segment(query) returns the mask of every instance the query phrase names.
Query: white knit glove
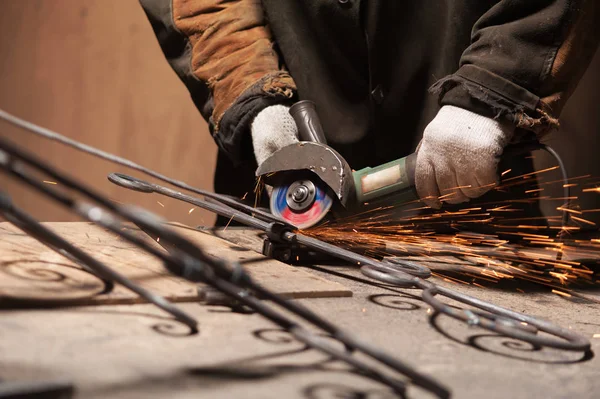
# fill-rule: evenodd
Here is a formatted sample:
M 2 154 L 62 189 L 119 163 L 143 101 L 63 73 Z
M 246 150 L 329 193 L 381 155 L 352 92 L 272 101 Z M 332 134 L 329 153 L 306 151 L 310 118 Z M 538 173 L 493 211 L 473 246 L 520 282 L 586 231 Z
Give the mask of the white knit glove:
M 289 113 L 289 107 L 281 105 L 273 105 L 262 110 L 255 118 L 251 126 L 251 134 L 254 151 L 257 163 L 259 166 L 269 157 L 278 150 L 288 145 L 298 142 L 298 130 L 295 122 L 293 118 Z
M 417 192 L 425 204 L 439 210 L 442 201 L 454 204 L 458 204 L 483 195 L 498 183 L 498 163 L 505 147 L 510 141 L 515 130 L 512 124 L 482 116 L 464 109 L 448 105 L 442 107 L 430 124 L 425 128 L 423 138 L 417 150 L 417 156 L 415 178 Z

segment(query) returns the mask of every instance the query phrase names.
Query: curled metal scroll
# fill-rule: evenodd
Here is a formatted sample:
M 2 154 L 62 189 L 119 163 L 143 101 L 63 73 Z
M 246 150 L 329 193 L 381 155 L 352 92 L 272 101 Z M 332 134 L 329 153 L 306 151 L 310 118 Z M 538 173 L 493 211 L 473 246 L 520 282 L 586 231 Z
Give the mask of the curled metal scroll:
M 587 338 L 543 320 L 504 308 L 462 293 L 440 286 L 426 280 L 432 274 L 428 268 L 415 262 L 396 258 L 391 260 L 379 261 L 293 231 L 283 229 L 277 238 L 284 241 L 303 245 L 313 250 L 323 252 L 360 266 L 361 273 L 376 280 L 402 288 L 422 288 L 422 299 L 438 311 L 456 319 L 491 331 L 527 342 L 534 345 L 573 351 L 589 351 L 590 343 Z M 201 199 L 183 194 L 162 186 L 137 179 L 133 177 L 120 174 L 118 180 L 113 173 L 108 179 L 114 183 L 129 188 L 129 185 L 144 187 L 144 192 L 153 192 L 181 200 L 216 213 L 222 216 L 230 217 L 244 224 L 269 232 L 273 231 L 273 225 L 238 212 L 222 204 L 209 203 Z M 491 316 L 476 315 L 473 311 L 456 309 L 446 305 L 435 298 L 436 295 L 450 298 L 454 300 L 489 312 Z M 538 335 L 530 330 L 522 328 L 524 323 L 556 337 L 552 338 Z M 124 180 L 128 184 L 121 184 Z
M 401 395 L 406 384 L 397 377 L 404 376 L 414 384 L 443 398 L 449 397 L 450 391 L 440 383 L 369 343 L 361 340 L 298 303 L 286 300 L 256 283 L 237 262 L 229 262 L 209 256 L 200 248 L 175 232 L 153 215 L 139 208 L 120 206 L 86 186 L 66 176 L 5 140 L 0 138 L 0 166 L 5 171 L 76 213 L 116 234 L 162 260 L 169 271 L 190 281 L 204 283 L 245 305 L 288 332 L 297 340 L 367 374 Z M 0 111 L 0 117 L 35 133 L 119 164 L 130 167 L 162 180 L 204 196 L 204 199 L 192 197 L 175 190 L 121 174 L 112 174 L 109 180 L 124 187 L 147 193 L 154 192 L 184 201 L 265 231 L 270 238 L 285 243 L 299 244 L 360 266 L 362 272 L 369 277 L 401 287 L 422 289 L 421 297 L 437 311 L 467 323 L 536 345 L 575 351 L 589 351 L 590 343 L 586 338 L 542 320 L 515 312 L 435 284 L 426 280 L 430 275 L 425 267 L 414 263 L 379 261 L 301 234 L 271 216 L 259 214 L 233 199 L 193 188 L 126 160 L 82 144 Z M 51 177 L 63 185 L 84 195 L 91 203 L 77 201 L 33 179 L 24 168 L 33 168 Z M 121 220 L 134 223 L 144 230 L 161 237 L 161 242 L 170 248 L 169 252 L 161 251 L 122 228 Z M 298 319 L 326 333 L 347 349 L 341 350 L 300 324 Z M 442 296 L 482 310 L 458 310 L 439 301 L 435 296 Z M 0 211 L 11 216 L 20 213 L 10 202 L 6 195 L 0 198 Z M 51 236 L 51 232 L 41 229 L 39 223 L 27 219 L 27 223 L 42 241 Z M 362 353 L 387 368 L 385 373 L 356 357 L 354 353 Z M 100 269 L 93 259 L 82 258 L 84 264 Z M 549 333 L 555 337 L 537 336 L 537 330 Z M 168 306 L 159 300 L 154 303 L 166 310 Z M 278 307 L 273 306 L 256 298 L 268 299 Z
M 441 398 L 448 398 L 451 392 L 436 380 L 417 371 L 411 366 L 390 355 L 386 351 L 358 338 L 298 303 L 285 299 L 256 283 L 237 262 L 230 262 L 207 255 L 202 249 L 174 231 L 155 215 L 138 208 L 118 205 L 86 186 L 68 177 L 4 139 L 0 139 L 0 170 L 6 172 L 55 201 L 96 224 L 105 228 L 163 261 L 166 268 L 172 273 L 193 282 L 202 282 L 231 297 L 290 333 L 295 339 L 306 345 L 350 366 L 359 373 L 383 384 L 399 395 L 403 394 L 407 380 Z M 41 241 L 56 239 L 55 234 L 14 206 L 7 195 L 1 195 L 0 200 L 0 212 L 21 221 Z M 174 249 L 166 253 L 123 228 L 121 220 L 134 223 L 143 229 L 161 237 L 161 242 Z M 84 195 L 91 203 L 76 200 L 53 188 L 40 182 L 27 172 L 28 167 L 42 172 L 61 185 Z M 102 264 L 74 249 L 70 252 L 81 257 L 80 261 L 96 271 L 102 270 Z M 244 214 L 239 211 L 215 200 L 206 206 L 214 206 L 222 211 Z M 309 324 L 331 337 L 328 341 L 302 324 Z M 170 303 L 154 298 L 154 304 L 168 311 Z M 379 368 L 358 357 L 357 352 L 379 363 Z M 109 276 L 118 282 L 116 274 Z M 108 269 L 104 275 L 108 277 Z M 268 301 L 256 299 L 260 297 Z

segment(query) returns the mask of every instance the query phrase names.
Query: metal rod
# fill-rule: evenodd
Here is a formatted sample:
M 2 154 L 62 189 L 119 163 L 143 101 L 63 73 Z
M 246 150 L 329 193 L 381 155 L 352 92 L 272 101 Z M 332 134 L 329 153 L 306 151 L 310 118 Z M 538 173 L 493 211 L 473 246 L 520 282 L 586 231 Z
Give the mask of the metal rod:
M 170 314 L 177 320 L 190 328 L 192 333 L 197 333 L 197 321 L 162 297 L 153 293 L 138 285 L 129 279 L 68 242 L 54 232 L 35 220 L 34 218 L 12 204 L 9 197 L 5 194 L 0 192 L 0 213 L 17 226 L 23 229 L 29 234 L 43 243 L 48 243 L 57 248 L 63 249 L 72 256 L 92 270 L 102 278 L 122 285 L 146 300 Z
M 300 341 L 354 367 L 363 374 L 385 384 L 396 392 L 404 392 L 404 383 L 383 373 L 377 369 L 351 355 L 328 344 L 296 322 L 257 299 L 250 291 L 255 291 L 272 300 L 280 307 L 326 332 L 349 349 L 361 352 L 387 366 L 396 373 L 407 376 L 415 384 L 443 398 L 448 398 L 450 394 L 448 389 L 433 379 L 418 372 L 412 367 L 357 339 L 298 303 L 288 301 L 255 283 L 239 264 L 227 262 L 207 255 L 199 248 L 167 227 L 164 222 L 147 212 L 114 204 L 99 194 L 67 177 L 4 140 L 0 138 L 0 158 L 3 168 L 10 170 L 13 175 L 38 189 L 64 205 L 102 226 L 108 227 L 117 234 L 147 250 L 165 261 L 165 265 L 173 273 L 194 282 L 204 282 L 244 304 L 290 333 Z M 51 195 L 54 190 L 31 178 L 24 172 L 20 162 L 40 170 L 64 185 L 94 199 L 124 219 L 143 226 L 161 237 L 161 241 L 169 243 L 175 249 L 168 253 L 148 249 L 148 243 L 144 243 L 119 229 L 120 224 L 114 217 L 97 206 L 67 200 L 59 194 Z
M 591 345 L 586 338 L 542 320 L 521 314 L 434 284 L 414 275 L 424 272 L 417 268 L 377 261 L 293 231 L 291 227 L 269 214 L 240 203 L 235 199 L 197 189 L 186 184 L 166 177 L 132 162 L 85 145 L 15 117 L 0 110 L 0 118 L 38 134 L 107 160 L 135 169 L 176 186 L 204 196 L 205 200 L 188 196 L 179 192 L 123 175 L 110 175 L 129 181 L 122 186 L 142 192 L 155 192 L 189 202 L 226 217 L 231 217 L 249 226 L 263 230 L 271 237 L 286 242 L 299 244 L 316 251 L 321 251 L 361 266 L 361 271 L 366 275 L 384 282 L 391 282 L 402 287 L 414 287 L 422 290 L 422 298 L 439 312 L 471 324 L 537 345 L 577 351 L 588 351 Z M 397 391 L 403 389 L 403 384 L 380 373 L 342 351 L 326 346 L 297 323 L 259 301 L 252 293 L 256 293 L 329 334 L 348 348 L 361 352 L 409 378 L 417 385 L 442 397 L 449 397 L 449 391 L 440 384 L 380 350 L 360 341 L 303 306 L 286 300 L 255 283 L 239 264 L 228 262 L 208 256 L 199 248 L 164 225 L 159 219 L 138 209 L 118 206 L 87 187 L 67 177 L 1 139 L 0 146 L 6 153 L 0 153 L 0 160 L 13 157 L 55 178 L 68 187 L 78 191 L 118 216 L 160 236 L 162 243 L 172 248 L 168 254 L 148 248 L 147 244 L 122 231 L 116 231 L 118 224 L 113 217 L 94 206 L 72 203 L 70 208 L 104 226 L 111 226 L 111 230 L 163 260 L 170 271 L 191 281 L 202 281 L 248 306 L 289 332 L 301 341 L 357 368 Z M 435 299 L 435 295 L 441 295 L 491 313 L 455 309 Z M 538 337 L 519 323 L 526 323 L 560 338 Z M 137 186 L 140 182 L 152 187 Z M 13 162 L 3 162 L 7 166 Z
M 138 164 L 132 161 L 79 142 L 58 133 L 25 120 L 0 109 L 0 119 L 22 128 L 23 130 L 65 145 L 98 158 L 136 170 L 162 181 L 203 196 L 216 199 L 237 209 L 245 211 L 249 214 L 265 220 L 283 223 L 287 223 L 276 216 L 269 213 L 242 203 L 230 197 L 194 187 L 182 181 L 170 178 L 164 175 Z
M 424 266 L 419 269 L 414 267 L 414 262 L 407 261 L 406 265 L 400 260 L 393 263 L 377 260 L 302 234 L 298 232 L 283 229 L 277 237 L 282 241 L 301 245 L 359 266 L 362 273 L 368 277 L 390 284 L 405 288 L 417 287 L 423 290 L 422 296 L 425 301 L 443 313 L 465 322 L 471 323 L 472 319 L 439 302 L 433 298 L 436 294 L 440 294 L 465 304 L 477 307 L 517 322 L 510 325 L 505 322 L 491 322 L 483 319 L 478 325 L 485 329 L 529 342 L 534 345 L 544 346 L 571 351 L 588 351 L 591 345 L 588 339 L 572 332 L 554 325 L 546 321 L 524 315 L 478 299 L 434 284 L 414 275 L 423 273 L 422 269 L 429 269 Z M 173 193 L 170 189 L 140 180 L 130 176 L 120 175 L 124 179 L 140 186 L 147 185 L 149 190 L 143 192 L 153 192 L 181 200 L 208 209 L 216 209 L 217 205 L 180 193 Z M 518 323 L 525 322 L 535 326 L 540 330 L 559 338 L 540 337 L 534 334 L 525 334 Z M 272 234 L 273 224 L 253 220 L 251 226 Z M 234 210 L 222 205 L 218 210 L 219 214 L 226 217 L 237 217 Z M 237 219 L 245 223 L 246 216 Z

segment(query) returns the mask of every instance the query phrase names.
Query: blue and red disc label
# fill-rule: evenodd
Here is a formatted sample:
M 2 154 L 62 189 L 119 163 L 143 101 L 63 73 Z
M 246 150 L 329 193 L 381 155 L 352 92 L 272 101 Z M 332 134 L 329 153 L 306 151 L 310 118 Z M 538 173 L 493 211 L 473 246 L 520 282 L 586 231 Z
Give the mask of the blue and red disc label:
M 309 208 L 302 212 L 295 211 L 289 208 L 286 198 L 288 190 L 290 186 L 277 186 L 273 191 L 270 199 L 271 211 L 274 215 L 281 217 L 299 229 L 305 229 L 313 226 L 321 220 L 327 213 L 330 209 L 333 203 L 332 198 L 320 187 L 316 187 L 315 199 L 313 203 Z

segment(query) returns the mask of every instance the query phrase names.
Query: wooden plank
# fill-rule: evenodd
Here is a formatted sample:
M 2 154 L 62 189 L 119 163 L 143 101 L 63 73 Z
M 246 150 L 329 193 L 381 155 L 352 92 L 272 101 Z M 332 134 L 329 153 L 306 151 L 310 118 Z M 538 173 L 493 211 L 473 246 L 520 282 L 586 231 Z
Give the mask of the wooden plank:
M 226 229 L 222 227 L 203 228 L 205 229 L 201 230 L 207 234 L 210 234 L 240 246 L 260 253 L 262 249 L 264 237 L 264 233 L 259 231 L 249 230 L 243 227 L 235 227 L 230 227 Z
M 199 230 L 182 225 L 169 224 L 175 231 L 192 242 L 203 248 L 206 253 L 212 256 L 231 261 L 239 261 L 253 278 L 275 292 L 291 298 L 306 298 L 352 296 L 352 292 L 343 286 L 312 274 L 302 269 L 296 268 L 276 260 L 268 258 L 250 248 L 245 247 L 218 237 L 207 231 Z M 258 237 L 256 230 L 242 228 L 246 237 Z
M 0 223 L 0 304 L 15 301 L 37 301 L 44 303 L 68 300 L 77 305 L 143 303 L 142 299 L 124 287 L 116 286 L 110 293 L 102 293 L 103 283 L 77 265 L 46 247 L 8 223 Z M 146 288 L 175 302 L 197 301 L 197 285 L 171 275 L 165 270 L 160 261 L 111 233 L 90 223 L 74 222 L 45 223 L 45 225 L 90 254 Z M 305 271 L 265 257 L 253 251 L 240 247 L 221 239 L 190 228 L 177 227 L 177 231 L 199 245 L 211 255 L 231 260 L 241 261 L 252 277 L 267 288 L 285 297 L 292 298 L 350 296 L 352 292 L 340 284 L 329 281 Z M 136 229 L 131 228 L 139 237 L 152 241 L 146 234 Z

